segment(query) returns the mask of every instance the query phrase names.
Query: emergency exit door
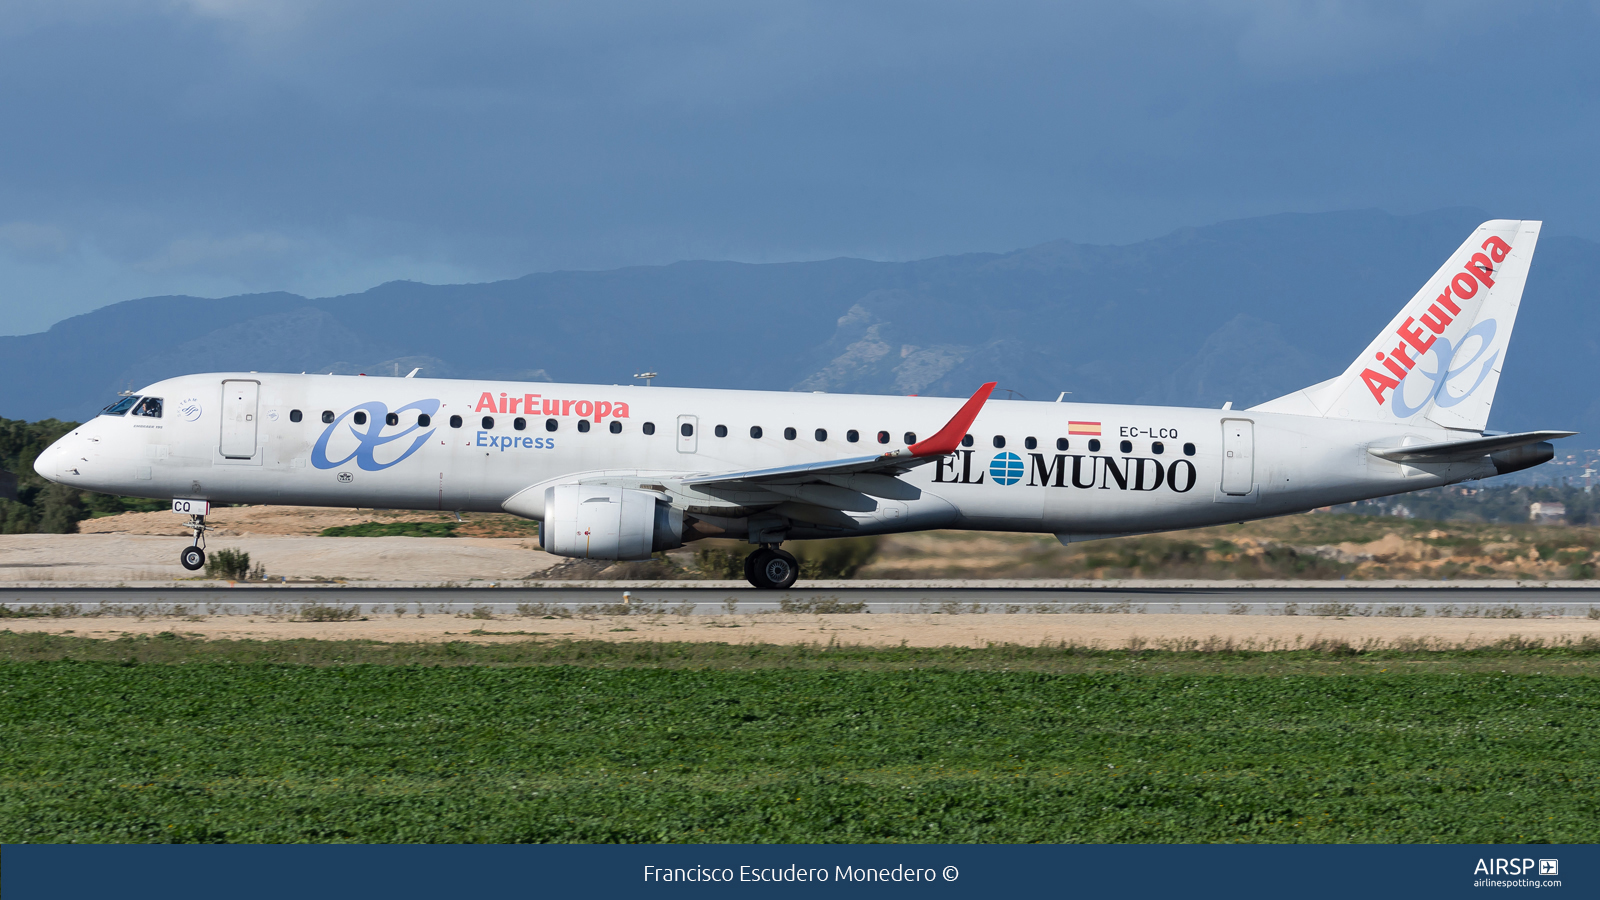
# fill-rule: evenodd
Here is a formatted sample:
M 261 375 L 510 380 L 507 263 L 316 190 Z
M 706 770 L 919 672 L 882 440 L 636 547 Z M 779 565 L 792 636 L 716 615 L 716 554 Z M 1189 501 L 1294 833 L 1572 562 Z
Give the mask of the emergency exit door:
M 224 458 L 237 459 L 250 459 L 256 455 L 257 441 L 259 383 L 255 381 L 228 380 L 223 382 L 220 452 Z
M 698 439 L 697 428 L 697 416 L 683 415 L 677 418 L 678 425 L 677 448 L 679 452 L 690 453 L 697 452 L 697 443 Z
M 1224 457 L 1221 489 L 1224 494 L 1239 495 L 1251 494 L 1254 484 L 1253 457 L 1253 421 L 1238 419 L 1224 419 L 1223 424 L 1223 443 Z

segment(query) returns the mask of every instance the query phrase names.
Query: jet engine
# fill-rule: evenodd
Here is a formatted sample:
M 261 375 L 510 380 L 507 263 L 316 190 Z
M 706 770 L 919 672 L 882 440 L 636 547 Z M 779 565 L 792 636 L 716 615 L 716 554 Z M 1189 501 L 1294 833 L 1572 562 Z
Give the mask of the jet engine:
M 648 559 L 652 552 L 682 547 L 683 512 L 652 492 L 605 486 L 561 485 L 546 489 L 540 536 L 541 547 L 548 552 L 567 557 L 614 560 Z
M 1553 445 L 1548 442 L 1539 442 L 1492 453 L 1490 457 L 1497 474 L 1506 474 L 1539 465 L 1552 459 L 1554 455 Z

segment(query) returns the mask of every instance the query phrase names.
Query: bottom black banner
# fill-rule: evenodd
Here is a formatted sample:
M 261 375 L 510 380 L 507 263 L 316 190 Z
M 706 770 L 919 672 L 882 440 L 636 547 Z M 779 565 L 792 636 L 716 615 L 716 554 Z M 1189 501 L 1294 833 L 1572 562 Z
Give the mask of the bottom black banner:
M 0 886 L 6 900 L 65 900 L 69 898 L 295 898 L 299 900 L 362 897 L 409 898 L 572 895 L 605 896 L 819 896 L 843 892 L 900 896 L 974 897 L 1027 892 L 1127 897 L 1188 896 L 1343 898 L 1486 896 L 1485 891 L 1557 891 L 1556 896 L 1593 897 L 1600 886 L 1600 848 L 1593 845 L 1002 845 L 497 845 L 493 846 L 331 845 L 6 845 L 0 851 Z

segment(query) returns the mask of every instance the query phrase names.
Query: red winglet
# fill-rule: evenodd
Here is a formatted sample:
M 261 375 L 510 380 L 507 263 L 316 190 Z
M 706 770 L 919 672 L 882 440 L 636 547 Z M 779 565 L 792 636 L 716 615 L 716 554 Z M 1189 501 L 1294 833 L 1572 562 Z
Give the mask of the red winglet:
M 932 437 L 909 446 L 910 453 L 917 457 L 944 455 L 955 451 L 986 401 L 996 386 L 997 382 L 989 382 L 980 387 L 945 426 Z

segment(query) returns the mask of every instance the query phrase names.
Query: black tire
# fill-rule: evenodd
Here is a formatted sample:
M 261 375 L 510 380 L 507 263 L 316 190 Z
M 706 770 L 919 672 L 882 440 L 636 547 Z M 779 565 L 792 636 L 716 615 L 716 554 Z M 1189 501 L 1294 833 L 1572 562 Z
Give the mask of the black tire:
M 180 561 L 184 568 L 193 571 L 203 568 L 205 561 L 205 552 L 197 546 L 191 546 L 183 550 L 180 556 Z
M 782 590 L 791 587 L 797 580 L 800 566 L 796 558 L 790 553 L 780 550 L 769 550 L 770 557 L 760 564 L 760 575 L 768 588 Z
M 765 562 L 774 552 L 766 548 L 759 548 L 747 556 L 745 562 L 746 579 L 757 589 L 770 589 L 775 586 L 764 580 Z

